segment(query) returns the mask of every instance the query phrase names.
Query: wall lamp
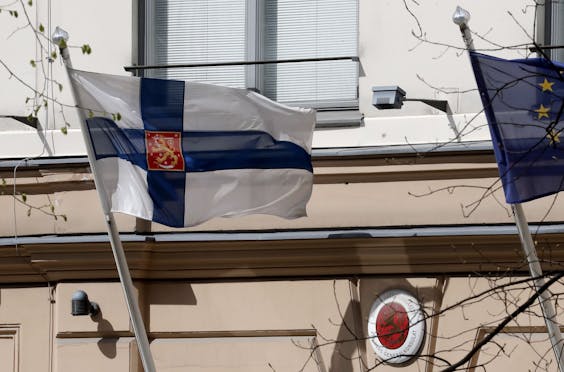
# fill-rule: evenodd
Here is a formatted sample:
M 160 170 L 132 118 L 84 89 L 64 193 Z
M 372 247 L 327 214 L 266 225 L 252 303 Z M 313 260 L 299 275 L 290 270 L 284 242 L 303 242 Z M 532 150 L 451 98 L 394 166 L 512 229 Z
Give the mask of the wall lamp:
M 457 141 L 461 142 L 460 133 L 453 118 L 452 112 L 447 100 L 422 99 L 406 98 L 406 92 L 398 86 L 375 86 L 371 88 L 373 93 L 372 100 L 372 105 L 381 110 L 388 109 L 401 109 L 405 101 L 418 101 L 426 104 L 445 113 L 447 117 L 449 127 L 453 132 Z
M 416 101 L 424 103 L 448 114 L 450 114 L 450 108 L 447 100 L 422 99 L 406 98 L 406 92 L 398 86 L 375 86 L 371 88 L 373 93 L 372 102 L 373 106 L 379 109 L 401 109 L 404 101 Z
M 88 299 L 88 295 L 83 290 L 79 290 L 74 292 L 72 296 L 72 308 L 71 312 L 73 316 L 82 316 L 86 315 L 95 316 L 100 312 L 100 308 L 98 304 L 94 302 L 92 302 Z

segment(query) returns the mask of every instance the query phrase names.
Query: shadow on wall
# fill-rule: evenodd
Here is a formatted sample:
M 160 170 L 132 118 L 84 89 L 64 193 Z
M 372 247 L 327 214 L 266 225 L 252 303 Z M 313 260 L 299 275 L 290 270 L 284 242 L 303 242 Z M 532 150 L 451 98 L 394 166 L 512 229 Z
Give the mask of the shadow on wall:
M 153 282 L 158 285 L 149 286 L 149 296 L 151 304 L 164 305 L 197 305 L 197 300 L 191 285 L 189 283 L 185 283 L 178 281 L 171 282 Z
M 103 355 L 110 359 L 114 359 L 117 354 L 117 343 L 120 337 L 103 337 L 96 343 Z M 103 317 L 103 313 L 101 310 L 98 314 L 92 317 L 92 320 L 97 323 L 97 330 L 101 335 L 110 334 L 114 333 L 114 328 L 108 320 Z
M 404 290 L 418 298 L 427 317 L 439 310 L 447 285 L 444 279 L 438 278 L 433 285 L 425 285 L 421 286 L 412 284 L 415 280 L 410 281 L 400 278 L 376 278 L 359 280 L 357 286 L 353 285 L 353 289 L 358 290 L 356 298 L 354 294 L 346 309 L 342 314 L 342 322 L 336 340 L 328 372 L 341 372 L 364 371 L 373 367 L 378 361 L 368 341 L 367 327 L 370 310 L 378 296 L 389 290 L 395 289 Z M 421 352 L 430 356 L 434 353 L 438 323 L 436 318 L 426 319 L 426 338 Z M 429 359 L 426 364 L 433 363 Z
M 341 325 L 338 332 L 329 367 L 329 372 L 350 372 L 359 370 L 363 371 L 367 369 L 363 368 L 359 369 L 354 367 L 355 363 L 358 366 L 365 363 L 366 357 L 366 350 L 363 333 L 361 329 L 361 323 L 360 312 L 361 306 L 357 296 L 353 294 L 344 312 L 340 311 L 342 320 Z M 358 281 L 355 283 L 351 281 L 350 286 L 353 291 L 357 291 Z
M 150 304 L 181 305 L 197 305 L 197 300 L 190 284 L 177 282 L 163 282 L 159 284 L 158 288 L 153 290 L 151 286 L 149 288 Z M 106 358 L 113 359 L 117 356 L 117 343 L 120 338 L 115 336 L 115 330 L 111 323 L 104 317 L 102 309 L 98 314 L 91 319 L 97 323 L 97 332 L 101 335 L 101 339 L 97 343 L 99 349 Z M 143 316 L 148 324 L 147 311 Z

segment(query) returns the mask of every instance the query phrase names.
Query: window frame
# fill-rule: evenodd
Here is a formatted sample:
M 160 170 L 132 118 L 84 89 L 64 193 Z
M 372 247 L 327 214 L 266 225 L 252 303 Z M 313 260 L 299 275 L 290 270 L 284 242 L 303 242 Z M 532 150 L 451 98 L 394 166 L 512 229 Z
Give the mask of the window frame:
M 137 0 L 137 21 L 134 25 L 137 40 L 134 44 L 134 58 L 138 65 L 149 65 L 153 63 L 155 39 L 154 23 L 150 20 L 154 19 L 154 5 L 157 0 Z M 246 0 L 246 30 L 247 34 L 245 44 L 247 61 L 257 61 L 264 60 L 264 47 L 265 37 L 264 33 L 265 15 L 265 4 L 263 0 Z M 335 100 L 314 103 L 306 101 L 300 101 L 284 102 L 284 104 L 313 107 L 321 111 L 345 111 L 358 110 L 359 100 L 359 79 L 361 68 L 358 59 L 358 41 L 356 47 L 356 88 L 356 95 L 354 99 L 348 100 L 335 99 Z M 260 93 L 264 91 L 265 74 L 263 65 L 247 65 L 245 69 L 245 82 L 246 88 Z M 138 70 L 137 76 L 146 76 L 143 70 Z M 359 6 L 356 10 L 357 21 L 359 16 Z M 359 31 L 357 26 L 357 41 Z
M 541 41 L 543 46 L 562 45 L 564 46 L 564 4 L 558 2 L 553 0 L 545 0 L 542 8 L 541 17 L 542 23 L 539 22 L 542 26 L 537 29 L 540 35 L 538 39 Z M 564 48 L 560 48 L 558 49 L 552 49 L 545 52 L 552 59 L 560 62 L 564 62 Z M 555 7 L 562 7 L 560 17 L 557 13 L 555 16 Z M 560 30 L 560 34 L 555 36 L 555 30 Z

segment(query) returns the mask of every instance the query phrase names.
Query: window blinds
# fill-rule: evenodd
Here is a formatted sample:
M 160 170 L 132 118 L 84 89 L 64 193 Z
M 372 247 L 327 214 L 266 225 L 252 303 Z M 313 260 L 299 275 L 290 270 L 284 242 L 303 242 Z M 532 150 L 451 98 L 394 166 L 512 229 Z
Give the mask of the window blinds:
M 154 2 L 153 26 L 153 51 L 149 57 L 156 64 L 166 64 L 206 63 L 236 61 L 242 61 L 246 59 L 246 44 L 245 40 L 246 26 L 246 0 L 159 0 Z M 235 87 L 245 87 L 245 68 L 241 66 L 229 66 L 227 67 L 214 67 L 153 70 L 150 76 L 204 82 Z
M 358 11 L 358 0 L 254 0 L 260 12 L 249 11 L 247 7 L 251 0 L 153 0 L 152 13 L 148 19 L 148 49 L 147 62 L 153 64 L 212 63 L 248 60 L 249 50 L 256 39 L 260 41 L 256 59 L 280 60 L 285 59 L 352 56 L 357 55 Z M 245 73 L 262 74 L 255 80 L 262 82 L 261 93 L 280 102 L 318 107 L 344 107 L 357 105 L 358 63 L 351 61 L 330 61 L 276 64 L 268 64 L 261 68 L 251 69 L 241 66 L 171 69 L 149 70 L 148 76 L 206 82 L 236 87 L 245 87 L 246 82 L 253 81 Z
M 283 0 L 271 1 L 266 0 L 265 59 L 283 59 L 352 56 L 357 56 L 358 11 L 357 0 Z M 331 61 L 329 62 L 311 62 L 271 65 L 265 66 L 264 93 L 270 97 L 281 102 L 293 102 L 308 103 L 313 106 L 321 106 L 350 105 L 355 103 L 357 98 L 358 67 L 355 61 Z

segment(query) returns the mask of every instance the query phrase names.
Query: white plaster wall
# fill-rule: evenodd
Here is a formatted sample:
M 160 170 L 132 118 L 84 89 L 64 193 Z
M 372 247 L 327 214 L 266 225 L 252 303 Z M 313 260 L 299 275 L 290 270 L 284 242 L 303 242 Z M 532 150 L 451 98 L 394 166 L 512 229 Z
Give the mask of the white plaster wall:
M 131 64 L 132 32 L 132 1 L 113 1 L 107 0 L 91 1 L 54 0 L 52 1 L 34 1 L 32 6 L 25 6 L 32 23 L 37 28 L 43 24 L 46 37 L 53 32 L 57 25 L 69 32 L 72 62 L 75 68 L 114 74 L 127 74 L 122 67 Z M 39 119 L 43 127 L 43 132 L 40 136 L 36 131 L 10 119 L 0 119 L 0 158 L 15 158 L 40 155 L 47 156 L 60 156 L 84 154 L 84 148 L 75 111 L 72 107 L 63 107 L 63 114 L 59 105 L 52 106 L 50 101 L 47 114 L 44 109 L 39 112 Z M 17 2 L 11 9 L 17 10 L 19 14 L 18 18 L 10 17 L 7 11 L 0 12 L 0 40 L 1 60 L 20 78 L 28 85 L 42 91 L 45 83 L 44 77 L 47 73 L 64 86 L 61 92 L 55 84 L 53 92 L 57 100 L 64 105 L 73 105 L 69 83 L 60 58 L 51 63 L 38 61 L 36 68 L 31 67 L 29 61 L 39 59 L 37 41 L 29 28 L 18 29 L 26 25 L 24 12 Z M 0 91 L 2 95 L 0 102 L 0 115 L 28 115 L 32 107 L 34 93 L 15 78 L 2 66 L 0 66 Z M 83 55 L 79 47 L 84 44 L 90 44 L 93 54 Z M 65 125 L 65 120 L 71 124 L 67 136 L 61 133 L 60 128 Z M 40 39 L 45 48 L 49 47 L 47 39 Z M 32 98 L 26 105 L 26 97 Z
M 316 134 L 314 145 L 318 147 L 348 146 L 372 146 L 414 143 L 434 143 L 450 141 L 456 137 L 450 125 L 454 122 L 464 141 L 489 140 L 489 134 L 484 115 L 473 118 L 482 109 L 467 53 L 462 50 L 464 44 L 458 27 L 451 20 L 457 4 L 471 12 L 470 27 L 495 45 L 474 36 L 476 48 L 504 58 L 525 58 L 526 48 L 498 51 L 498 46 L 512 46 L 529 43 L 534 27 L 534 9 L 528 1 L 518 0 L 487 1 L 483 0 L 432 1 L 360 0 L 359 27 L 359 55 L 362 68 L 359 80 L 360 111 L 365 115 L 364 126 L 356 130 L 323 131 Z M 371 105 L 372 95 L 372 86 L 398 85 L 406 91 L 408 98 L 447 99 L 453 113 L 451 124 L 444 113 L 420 102 L 406 102 L 401 110 L 377 110 Z M 432 42 L 420 42 L 414 34 Z M 452 92 L 447 94 L 433 87 Z M 509 12 L 516 18 L 515 22 Z
M 359 81 L 360 111 L 366 116 L 360 128 L 348 129 L 318 130 L 314 136 L 314 147 L 376 146 L 412 143 L 439 143 L 455 139 L 454 125 L 462 133 L 464 141 L 487 140 L 489 135 L 483 116 L 473 117 L 481 108 L 467 55 L 461 50 L 463 43 L 457 26 L 452 23 L 451 16 L 458 3 L 472 13 L 470 25 L 479 35 L 485 35 L 491 44 L 475 36 L 476 47 L 480 49 L 500 49 L 495 45 L 510 46 L 528 43 L 533 32 L 534 9 L 527 0 L 441 0 L 410 1 L 388 0 L 359 0 L 359 53 L 362 69 Z M 75 68 L 115 74 L 127 74 L 122 67 L 131 64 L 133 28 L 133 6 L 135 1 L 89 1 L 54 0 L 37 2 L 28 10 L 35 25 L 43 24 L 48 29 L 60 25 L 70 33 L 70 45 L 90 44 L 94 53 L 85 57 L 78 48 L 71 51 Z M 0 158 L 14 158 L 38 155 L 48 156 L 83 155 L 84 147 L 73 108 L 65 108 L 65 118 L 71 125 L 68 136 L 63 135 L 58 129 L 65 124 L 59 109 L 39 116 L 47 130 L 41 137 L 34 131 L 8 119 L 0 119 Z M 2 53 L 2 60 L 31 86 L 41 87 L 43 83 L 42 74 L 30 66 L 29 60 L 35 58 L 36 43 L 29 31 L 25 29 L 12 33 L 23 24 L 23 15 L 20 10 L 20 18 L 12 19 L 5 11 L 0 14 L 0 49 L 9 53 Z M 454 114 L 450 121 L 444 113 L 418 102 L 406 102 L 402 110 L 378 111 L 371 106 L 372 85 L 400 85 L 413 98 L 447 99 Z M 27 115 L 31 106 L 24 98 L 33 94 L 0 66 L 0 89 L 3 94 L 0 103 L 0 114 Z M 63 91 L 55 94 L 62 102 L 72 105 L 67 78 L 59 60 L 52 65 L 55 78 L 64 85 Z M 486 52 L 508 58 L 525 56 L 526 48 L 501 51 L 491 50 Z M 420 42 L 412 33 L 421 35 L 436 44 Z M 442 88 L 454 93 L 446 94 L 432 87 Z M 404 4 L 408 4 L 411 15 Z

